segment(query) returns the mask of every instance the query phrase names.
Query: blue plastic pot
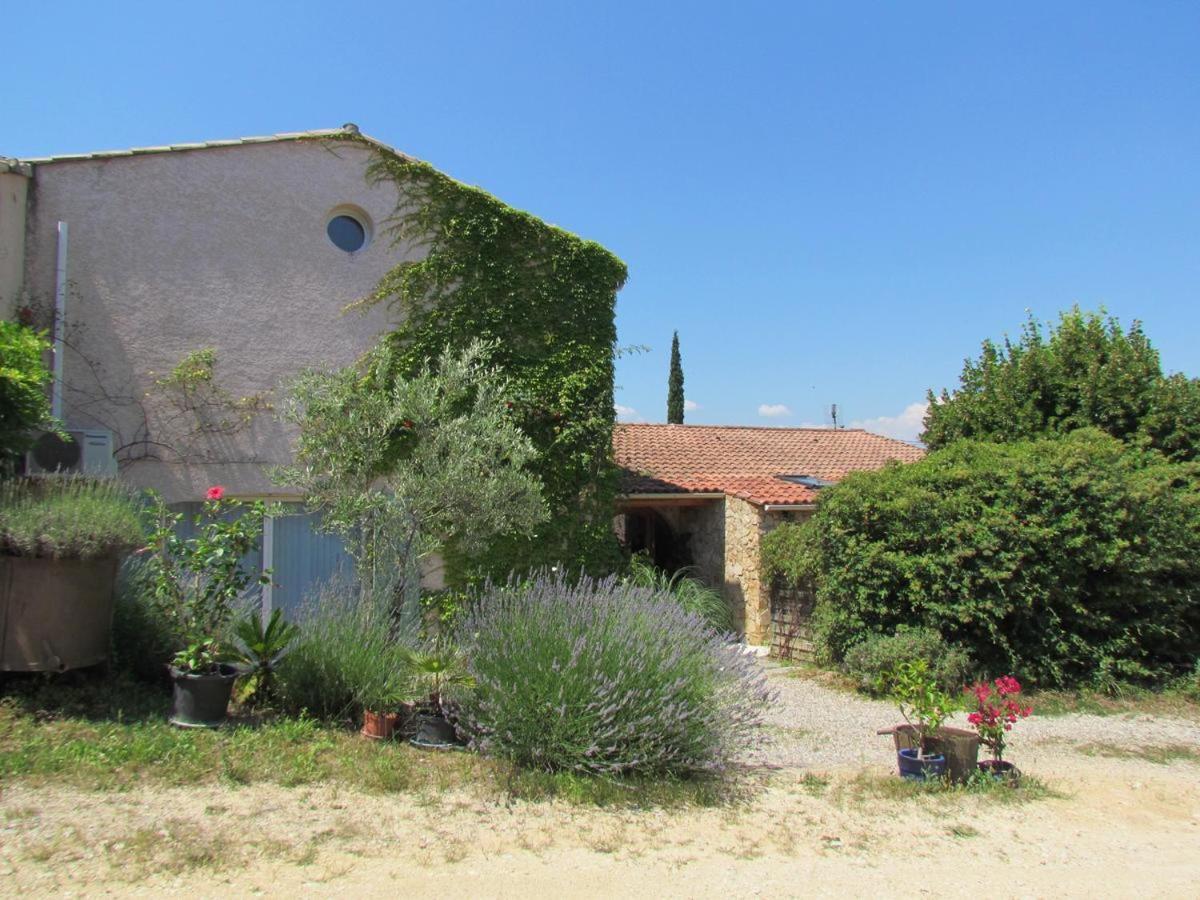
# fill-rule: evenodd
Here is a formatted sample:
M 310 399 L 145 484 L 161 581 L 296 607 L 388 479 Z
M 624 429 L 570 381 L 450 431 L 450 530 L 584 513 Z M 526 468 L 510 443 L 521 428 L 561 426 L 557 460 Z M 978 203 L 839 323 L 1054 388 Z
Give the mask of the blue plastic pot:
M 918 758 L 918 749 L 902 749 L 898 751 L 898 767 L 900 776 L 906 779 L 923 781 L 927 779 L 941 778 L 944 774 L 946 766 L 946 760 L 944 755 L 928 755 L 923 758 Z

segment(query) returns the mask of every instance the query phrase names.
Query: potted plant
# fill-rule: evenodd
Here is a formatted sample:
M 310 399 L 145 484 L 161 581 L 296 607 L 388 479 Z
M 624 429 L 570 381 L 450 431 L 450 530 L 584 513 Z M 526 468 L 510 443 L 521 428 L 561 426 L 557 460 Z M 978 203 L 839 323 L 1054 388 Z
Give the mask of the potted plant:
M 924 660 L 899 663 L 893 670 L 890 681 L 890 693 L 906 723 L 914 730 L 916 746 L 899 748 L 897 752 L 899 774 L 905 778 L 917 780 L 943 777 L 946 767 L 945 754 L 932 752 L 932 744 L 945 722 L 953 713 L 957 705 L 955 698 L 940 688 Z
M 441 641 L 429 647 L 407 651 L 408 682 L 411 695 L 416 699 L 414 734 L 410 741 L 415 747 L 443 749 L 457 745 L 456 729 L 450 718 L 453 713 L 458 696 L 474 684 L 462 652 L 447 641 Z
M 252 610 L 234 627 L 234 642 L 243 685 L 239 690 L 239 695 L 249 707 L 258 708 L 274 701 L 275 687 L 275 674 L 279 664 L 299 634 L 299 628 L 283 619 L 281 609 L 275 609 L 264 627 L 263 616 L 256 610 Z
M 405 654 L 396 646 L 396 666 L 380 666 L 360 683 L 355 692 L 356 700 L 361 707 L 363 723 L 359 733 L 365 738 L 375 740 L 390 740 L 397 735 L 405 724 L 413 698 L 411 682 L 407 676 L 407 662 Z
M 222 486 L 209 488 L 201 513 L 194 518 L 194 536 L 182 538 L 177 527 L 182 517 L 159 506 L 158 525 L 153 536 L 155 551 L 150 560 L 154 599 L 174 616 L 180 632 L 188 636 L 186 645 L 175 657 L 169 667 L 174 686 L 171 723 L 183 727 L 216 727 L 223 723 L 238 670 L 230 662 L 230 623 L 236 607 L 243 602 L 252 586 L 267 583 L 270 572 L 254 573 L 243 567 L 243 558 L 256 548 L 266 510 L 262 503 L 244 503 L 226 500 Z
M 97 664 L 106 660 L 110 649 L 115 577 L 121 558 L 144 543 L 144 532 L 135 499 L 128 489 L 113 480 L 61 475 L 13 480 L 0 485 L 0 669 L 8 671 L 60 671 Z
M 968 715 L 968 721 L 978 733 L 980 742 L 992 751 L 992 759 L 978 762 L 979 768 L 994 778 L 1016 780 L 1017 771 L 1011 762 L 1003 760 L 1007 734 L 1019 719 L 1028 717 L 1032 712 L 1032 705 L 1022 705 L 1021 686 L 1015 677 L 1006 674 L 991 682 L 985 681 L 979 682 L 965 689 L 965 694 L 974 701 L 975 707 Z

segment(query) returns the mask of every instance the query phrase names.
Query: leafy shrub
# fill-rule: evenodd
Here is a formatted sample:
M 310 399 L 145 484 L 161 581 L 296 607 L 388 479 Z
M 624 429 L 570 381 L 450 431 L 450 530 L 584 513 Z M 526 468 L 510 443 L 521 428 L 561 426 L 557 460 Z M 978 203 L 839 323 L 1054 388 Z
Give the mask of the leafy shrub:
M 689 574 L 688 569 L 681 569 L 672 575 L 658 568 L 645 555 L 637 554 L 630 559 L 628 578 L 633 584 L 669 596 L 687 612 L 696 614 L 718 633 L 727 634 L 734 631 L 732 612 L 723 595 Z
M 180 647 L 186 643 L 186 636 L 177 618 L 154 599 L 154 576 L 143 557 L 128 557 L 119 571 L 116 587 L 112 633 L 112 659 L 114 669 L 129 672 L 142 681 L 161 682 L 166 680 L 168 664 Z
M 137 503 L 130 490 L 116 481 L 74 476 L 16 479 L 0 485 L 0 553 L 17 556 L 47 558 L 90 559 L 121 556 L 143 543 L 144 533 Z
M 1200 380 L 1163 374 L 1158 354 L 1136 320 L 1124 331 L 1115 318 L 1073 307 L 1045 332 L 1041 322 L 1030 316 L 1017 340 L 1005 339 L 1001 345 L 985 340 L 979 359 L 966 361 L 956 390 L 928 393 L 929 407 L 922 439 L 931 449 L 941 449 L 958 440 L 1019 441 L 1095 427 L 1128 443 L 1154 447 L 1177 462 L 1200 459 Z
M 765 539 L 790 546 L 792 562 L 786 567 L 772 554 L 772 567 L 813 579 L 817 590 L 816 637 L 835 661 L 868 635 L 891 632 L 903 624 L 922 625 L 966 649 L 985 673 L 1016 673 L 1040 688 L 1085 682 L 1102 673 L 1124 680 L 1158 680 L 1190 669 L 1200 649 L 1200 604 L 1195 603 L 1195 586 L 1200 580 L 1200 502 L 1195 465 L 1167 463 L 1158 453 L 1131 449 L 1098 431 L 1084 430 L 1063 438 L 1011 444 L 959 442 L 916 463 L 853 475 L 826 491 L 812 520 L 799 526 L 780 526 Z
M 49 426 L 51 422 L 50 406 L 44 389 L 51 376 L 43 361 L 43 354 L 50 346 L 44 335 L 18 323 L 0 320 L 0 465 L 9 462 L 27 447 L 36 429 Z
M 901 626 L 892 634 L 874 634 L 853 645 L 846 652 L 842 668 L 858 681 L 860 687 L 871 693 L 882 693 L 885 689 L 883 681 L 902 662 L 920 660 L 926 663 L 929 675 L 943 691 L 952 692 L 962 687 L 971 675 L 971 661 L 969 655 L 961 648 L 948 644 L 937 631 L 926 628 L 910 628 Z
M 493 589 L 471 610 L 462 627 L 475 688 L 462 705 L 460 723 L 477 748 L 537 770 L 605 774 L 681 775 L 721 771 L 754 740 L 769 693 L 755 661 L 708 628 L 700 617 L 684 610 L 670 595 L 609 578 L 599 581 L 584 578 L 572 585 L 562 577 L 541 575 L 521 589 Z
M 411 635 L 392 620 L 392 594 L 387 590 L 365 592 L 344 581 L 334 580 L 308 599 L 299 618 L 300 635 L 278 666 L 277 689 L 282 707 L 293 712 L 303 712 L 328 720 L 358 719 L 364 707 L 377 710 L 393 706 L 407 697 L 408 650 L 416 643 Z

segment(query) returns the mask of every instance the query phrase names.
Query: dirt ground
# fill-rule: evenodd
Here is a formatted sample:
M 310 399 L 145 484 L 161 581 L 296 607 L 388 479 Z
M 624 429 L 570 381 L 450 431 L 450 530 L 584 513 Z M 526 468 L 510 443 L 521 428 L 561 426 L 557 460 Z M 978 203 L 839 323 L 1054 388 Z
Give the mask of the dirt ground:
M 129 895 L 133 896 L 380 895 L 420 891 L 430 896 L 533 897 L 980 895 L 990 897 L 1200 897 L 1200 744 L 1191 740 L 1198 723 L 1175 719 L 1138 719 L 1137 733 L 1166 735 L 1171 752 L 1141 758 L 1128 740 L 1097 746 L 1098 728 L 1120 736 L 1129 718 L 1063 717 L 1017 745 L 1019 763 L 1048 786 L 1053 795 L 1021 804 L 998 803 L 992 795 L 889 796 L 886 740 L 867 733 L 850 767 L 796 763 L 812 733 L 795 725 L 777 761 L 758 759 L 741 801 L 714 808 L 670 810 L 608 810 L 554 803 L 506 803 L 462 793 L 366 795 L 331 786 L 291 789 L 265 785 L 151 789 L 106 794 L 9 784 L 0 795 L 0 894 L 7 896 Z M 853 697 L 823 696 L 850 717 L 867 713 Z

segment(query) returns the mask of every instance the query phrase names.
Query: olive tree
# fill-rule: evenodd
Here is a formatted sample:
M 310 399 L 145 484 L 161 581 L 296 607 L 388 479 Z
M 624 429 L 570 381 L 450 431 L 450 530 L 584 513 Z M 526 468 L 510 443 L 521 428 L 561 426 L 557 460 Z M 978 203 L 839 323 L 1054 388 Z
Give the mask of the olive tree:
M 395 374 L 391 352 L 385 344 L 372 351 L 357 366 L 329 371 L 306 370 L 294 383 L 283 416 L 300 427 L 294 464 L 278 471 L 278 480 L 302 489 L 309 507 L 322 513 L 325 528 L 343 537 L 355 558 L 363 584 L 387 583 L 399 575 L 411 590 L 418 560 L 452 545 L 469 553 L 500 533 L 530 534 L 547 516 L 538 479 L 528 469 L 536 450 L 512 418 L 508 379 L 485 362 L 488 346 L 476 341 L 460 352 L 447 349 L 409 378 Z

